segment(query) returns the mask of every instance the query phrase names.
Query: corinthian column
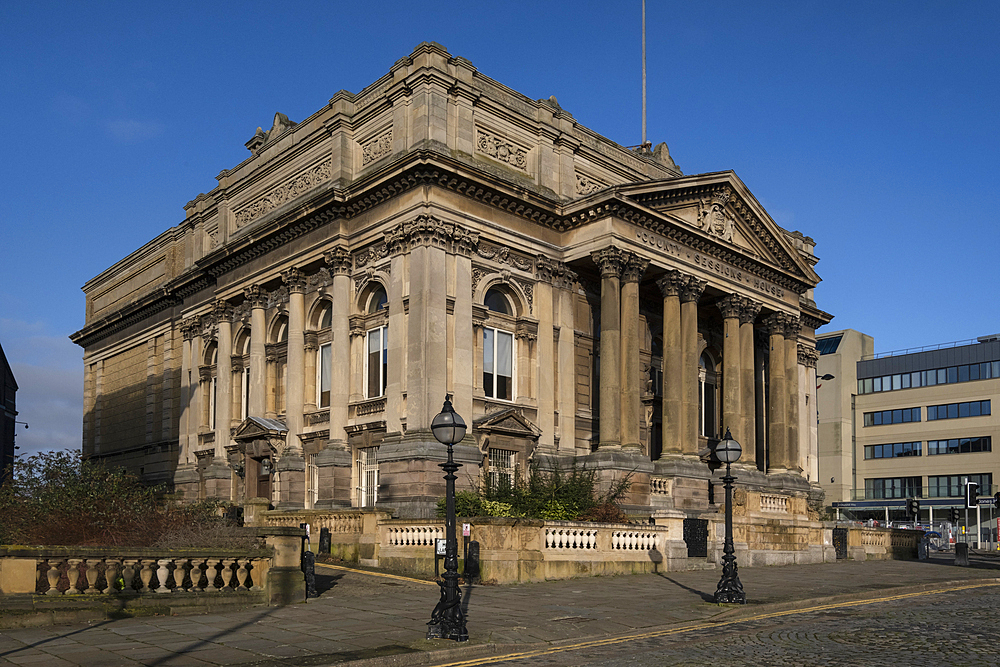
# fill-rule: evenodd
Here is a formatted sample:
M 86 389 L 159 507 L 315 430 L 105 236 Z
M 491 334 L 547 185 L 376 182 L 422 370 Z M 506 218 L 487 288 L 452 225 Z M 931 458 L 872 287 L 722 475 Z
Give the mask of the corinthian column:
M 785 323 L 785 315 L 776 313 L 769 316 L 765 322 L 769 335 L 769 380 L 767 400 L 768 415 L 767 472 L 788 469 L 789 463 L 787 443 L 786 416 L 788 403 L 785 382 L 785 349 L 784 345 Z
M 639 348 L 639 283 L 650 261 L 629 253 L 623 265 L 622 280 L 621 327 L 621 381 L 622 443 L 623 449 L 638 453 L 641 448 L 639 439 L 641 412 Z
M 741 335 L 739 319 L 745 300 L 737 294 L 731 294 L 717 303 L 723 317 L 723 328 L 724 340 L 723 345 L 722 430 L 729 429 L 736 442 L 746 443 L 742 405 L 743 394 L 742 390 L 741 349 Z
M 592 253 L 592 258 L 601 271 L 600 402 L 599 449 L 619 449 L 621 445 L 621 336 L 620 277 L 625 257 L 621 250 L 612 246 Z
M 337 248 L 325 254 L 325 259 L 332 277 L 331 302 L 331 373 L 329 415 L 329 442 L 338 449 L 347 449 L 347 439 L 346 428 L 348 424 L 351 379 L 350 292 L 350 274 L 352 263 L 350 253 L 345 248 Z
M 245 288 L 244 292 L 245 298 L 250 302 L 251 314 L 249 387 L 248 410 L 248 416 L 264 418 L 266 410 L 266 395 L 267 391 L 265 374 L 266 370 L 265 342 L 266 338 L 265 306 L 266 292 L 260 287 L 255 285 Z
M 785 339 L 785 371 L 787 450 L 787 468 L 791 470 L 799 468 L 800 450 L 799 403 L 798 341 L 798 337 L 801 327 L 799 319 L 790 315 L 786 318 Z
M 547 453 L 555 450 L 555 362 L 556 358 L 553 331 L 554 308 L 553 301 L 553 283 L 556 263 L 544 256 L 539 256 L 536 261 L 535 303 L 538 316 L 538 341 L 537 345 L 539 366 L 538 377 L 538 425 L 541 431 L 539 438 L 539 447 Z
M 662 453 L 667 454 L 679 454 L 682 450 L 683 435 L 682 400 L 682 375 L 683 363 L 681 333 L 681 309 L 679 296 L 685 280 L 680 271 L 672 270 L 657 281 L 663 297 L 662 418 Z
M 304 293 L 306 285 L 306 278 L 298 268 L 291 268 L 282 273 L 282 279 L 289 291 L 286 381 L 287 398 L 286 403 L 286 423 L 288 430 L 287 441 L 290 449 L 301 450 L 299 436 L 302 432 L 303 426 L 304 394 L 304 355 L 305 351 L 304 330 L 305 321 L 304 304 Z
M 231 378 L 232 374 L 232 330 L 233 308 L 225 300 L 217 300 L 214 306 L 214 315 L 217 322 L 217 353 L 215 415 L 215 456 L 221 460 L 226 456 L 225 447 L 229 445 L 231 432 L 230 428 L 232 400 L 231 394 L 232 388 Z
M 707 286 L 707 282 L 690 276 L 684 284 L 680 292 L 681 309 L 682 385 L 683 421 L 681 447 L 684 454 L 696 455 L 699 449 L 698 415 L 699 411 L 698 388 L 699 383 L 698 374 L 698 301 Z
M 743 440 L 739 441 L 743 446 L 743 463 L 750 466 L 754 465 L 756 460 L 756 403 L 755 386 L 756 382 L 755 373 L 755 340 L 754 321 L 761 307 L 760 303 L 744 297 L 743 307 L 740 312 L 740 360 L 742 379 L 741 389 L 742 393 L 741 405 L 743 414 Z

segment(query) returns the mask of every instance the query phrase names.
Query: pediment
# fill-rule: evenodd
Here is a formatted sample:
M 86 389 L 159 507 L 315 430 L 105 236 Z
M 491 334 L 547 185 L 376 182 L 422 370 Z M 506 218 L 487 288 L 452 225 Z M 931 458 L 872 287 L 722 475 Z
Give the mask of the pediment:
M 515 437 L 537 439 L 541 434 L 541 429 L 522 415 L 518 408 L 510 408 L 482 418 L 474 423 L 474 428 L 478 431 L 486 433 L 499 433 Z
M 275 437 L 284 437 L 288 430 L 285 424 L 277 420 L 268 419 L 251 416 L 245 419 L 236 429 L 233 435 L 234 440 L 241 441 Z
M 777 224 L 733 172 L 718 173 L 651 182 L 621 188 L 619 193 L 623 198 L 656 214 L 662 226 L 676 226 L 690 245 L 719 244 L 724 250 L 734 251 L 780 270 L 792 277 L 814 285 L 820 281 L 818 276 L 790 239 L 788 233 Z

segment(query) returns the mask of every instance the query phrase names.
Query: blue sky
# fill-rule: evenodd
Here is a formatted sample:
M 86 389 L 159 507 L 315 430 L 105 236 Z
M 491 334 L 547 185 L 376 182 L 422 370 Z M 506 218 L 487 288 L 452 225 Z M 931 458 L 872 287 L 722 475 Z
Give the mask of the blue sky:
M 626 146 L 640 142 L 640 1 L 383 2 L 49 2 L 0 4 L 0 114 L 3 130 L 0 166 L 0 339 L 20 386 L 17 408 L 31 429 L 17 431 L 21 451 L 79 446 L 82 414 L 82 352 L 67 339 L 84 324 L 83 283 L 184 218 L 183 204 L 216 186 L 215 176 L 248 156 L 244 143 L 279 110 L 298 122 L 317 110 L 342 88 L 356 93 L 423 41 L 437 41 L 491 77 L 535 99 L 553 95 L 580 123 Z M 991 204 L 998 143 L 1000 4 L 993 2 L 647 2 L 648 139 L 665 142 L 685 174 L 733 169 L 780 225 L 815 238 L 822 282 L 815 293 L 819 307 L 837 316 L 824 330 L 854 328 L 875 336 L 877 352 L 962 340 L 997 332 L 996 259 L 1000 234 Z

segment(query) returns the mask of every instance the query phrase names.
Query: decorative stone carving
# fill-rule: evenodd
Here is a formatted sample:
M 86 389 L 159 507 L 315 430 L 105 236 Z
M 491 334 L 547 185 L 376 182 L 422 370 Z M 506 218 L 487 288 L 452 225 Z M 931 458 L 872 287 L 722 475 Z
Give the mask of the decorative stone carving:
M 232 322 L 234 311 L 233 307 L 226 301 L 220 299 L 215 302 L 213 306 L 213 315 L 217 322 Z
M 762 304 L 747 297 L 744 297 L 743 302 L 743 306 L 740 313 L 740 325 L 754 322 L 762 306 Z
M 192 317 L 181 321 L 180 328 L 184 341 L 189 341 L 194 338 L 200 325 L 198 317 Z
M 330 271 L 327 267 L 321 267 L 317 272 L 309 276 L 307 283 L 309 291 L 314 291 L 322 287 L 327 287 L 332 284 L 332 279 Z
M 362 165 L 363 167 L 391 153 L 392 151 L 392 128 L 378 136 L 368 141 L 362 145 Z
M 267 294 L 267 299 L 266 308 L 270 309 L 289 302 L 289 288 L 285 284 L 275 290 Z
M 304 292 L 306 287 L 306 277 L 300 269 L 292 267 L 282 273 L 282 280 L 288 292 Z
M 788 316 L 783 313 L 772 313 L 765 318 L 763 322 L 764 328 L 768 335 L 773 335 L 777 334 L 785 336 L 786 328 L 786 317 Z
M 558 262 L 551 260 L 543 255 L 539 255 L 535 262 L 535 277 L 539 282 L 552 283 L 558 271 Z
M 802 365 L 808 368 L 816 368 L 818 360 L 819 354 L 816 348 L 800 344 L 797 347 L 797 352 L 798 364 Z
M 365 336 L 365 320 L 364 316 L 356 314 L 349 316 L 349 321 L 350 335 L 354 337 Z
M 332 173 L 332 160 L 329 159 L 286 181 L 246 206 L 235 212 L 235 217 L 237 229 L 266 214 L 285 203 L 302 195 L 326 181 L 330 180 Z
M 250 318 L 251 304 L 250 300 L 246 300 L 233 308 L 233 322 L 241 322 L 245 324 L 249 323 Z
M 659 278 L 656 283 L 660 290 L 663 298 L 679 296 L 682 289 L 686 281 L 685 275 L 679 271 L 675 270 L 668 270 L 663 277 Z
M 622 267 L 622 281 L 627 283 L 630 282 L 639 282 L 646 270 L 649 264 L 649 260 L 643 258 L 633 253 L 628 253 Z
M 626 253 L 618 248 L 613 246 L 608 247 L 591 253 L 591 258 L 599 268 L 602 278 L 611 277 L 620 277 L 622 272 L 623 267 L 627 259 Z
M 217 327 L 214 314 L 211 314 L 200 317 L 200 334 L 204 340 L 215 340 Z
M 537 338 L 537 322 L 518 321 L 515 327 L 515 338 L 531 341 L 535 341 Z
M 724 319 L 735 318 L 739 318 L 744 307 L 744 303 L 745 299 L 741 296 L 736 294 L 730 294 L 717 302 L 716 304 L 720 311 Z
M 304 349 L 308 352 L 313 352 L 317 350 L 319 346 L 318 341 L 318 336 L 316 332 L 304 332 Z
M 734 217 L 724 208 L 731 196 L 731 192 L 728 187 L 712 193 L 711 198 L 702 198 L 699 203 L 698 218 L 699 228 L 709 234 L 728 242 L 732 241 L 734 226 Z
M 268 296 L 265 290 L 263 290 L 259 285 L 253 285 L 248 287 L 244 288 L 244 295 L 247 302 L 249 302 L 251 309 L 256 308 L 265 308 L 266 306 Z
M 522 171 L 527 172 L 527 150 L 503 138 L 481 129 L 477 133 L 477 141 L 476 145 L 477 151 L 497 160 L 508 164 Z
M 785 335 L 786 339 L 797 339 L 801 331 L 801 324 L 799 318 L 796 316 L 790 315 L 786 315 L 785 324 Z
M 704 291 L 707 287 L 707 281 L 698 279 L 694 277 L 688 277 L 683 286 L 680 293 L 680 301 L 685 302 L 698 301 Z
M 476 248 L 477 255 L 485 259 L 491 259 L 502 264 L 508 264 L 520 270 L 526 271 L 530 271 L 532 267 L 532 263 L 530 259 L 519 254 L 513 251 L 508 248 L 489 243 L 484 241 L 480 241 Z
M 585 196 L 598 191 L 608 186 L 604 183 L 598 180 L 577 172 L 575 175 L 576 177 L 576 191 L 578 195 Z
M 569 269 L 567 265 L 563 263 L 559 263 L 557 272 L 554 277 L 554 286 L 561 289 L 571 290 L 575 288 L 578 276 L 575 272 Z

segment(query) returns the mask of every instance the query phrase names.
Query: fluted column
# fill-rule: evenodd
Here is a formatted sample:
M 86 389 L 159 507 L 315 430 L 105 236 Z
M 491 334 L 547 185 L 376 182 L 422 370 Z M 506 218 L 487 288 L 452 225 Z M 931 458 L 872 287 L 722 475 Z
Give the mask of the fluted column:
M 788 457 L 786 418 L 788 401 L 785 385 L 785 349 L 784 344 L 785 316 L 779 313 L 775 313 L 767 318 L 765 323 L 769 336 L 769 356 L 768 369 L 769 377 L 767 401 L 768 416 L 767 471 L 780 470 L 788 470 Z
M 625 254 L 616 247 L 610 247 L 603 250 L 592 253 L 592 259 L 598 265 L 601 275 L 601 327 L 600 350 L 600 404 L 599 449 L 617 449 L 621 447 L 621 336 L 620 277 Z
M 304 330 L 305 324 L 304 293 L 306 285 L 306 278 L 298 268 L 291 268 L 282 273 L 282 279 L 289 291 L 288 326 L 286 368 L 286 393 L 285 410 L 288 432 L 287 441 L 290 449 L 301 450 L 301 442 L 298 437 L 302 433 L 303 427 L 304 393 L 304 357 L 305 351 Z
M 682 349 L 680 291 L 686 281 L 682 273 L 675 270 L 670 270 L 656 282 L 663 297 L 662 411 L 663 454 L 678 454 L 682 452 L 683 433 L 683 417 L 682 380 L 684 367 Z
M 538 358 L 538 425 L 541 431 L 538 442 L 541 449 L 546 452 L 554 452 L 555 434 L 555 363 L 556 359 L 553 332 L 554 307 L 553 302 L 553 283 L 556 263 L 544 256 L 539 256 L 536 261 L 536 280 L 534 296 L 538 318 L 538 340 L 537 344 Z
M 801 327 L 798 317 L 790 316 L 786 318 L 785 341 L 785 373 L 787 448 L 787 468 L 791 470 L 799 469 L 800 450 L 799 401 L 798 338 Z
M 350 333 L 351 295 L 350 273 L 352 264 L 350 253 L 345 248 L 338 248 L 326 253 L 325 259 L 332 277 L 331 346 L 332 367 L 331 372 L 329 419 L 330 428 L 329 439 L 331 445 L 339 449 L 347 449 L 347 439 L 346 428 L 348 424 L 351 380 L 351 337 Z
M 755 337 L 754 322 L 762 304 L 745 297 L 740 313 L 740 363 L 742 379 L 741 388 L 742 395 L 741 402 L 743 429 L 743 439 L 738 441 L 743 445 L 742 463 L 751 467 L 756 461 L 756 414 L 755 375 Z
M 623 265 L 622 277 L 621 330 L 621 400 L 622 422 L 622 448 L 634 452 L 640 452 L 641 388 L 639 354 L 639 283 L 650 261 L 629 253 Z
M 255 285 L 244 289 L 245 298 L 250 302 L 251 312 L 250 352 L 248 416 L 264 417 L 266 410 L 266 364 L 265 349 L 266 331 L 265 310 L 266 294 L 264 290 Z
M 722 400 L 722 431 L 729 429 L 733 438 L 742 444 L 746 439 L 744 433 L 745 426 L 742 405 L 742 386 L 740 314 L 743 307 L 743 297 L 736 294 L 730 294 L 717 303 L 723 317 L 723 355 Z
M 698 421 L 699 407 L 698 392 L 699 382 L 698 373 L 699 369 L 698 358 L 698 301 L 707 286 L 707 282 L 690 276 L 685 282 L 680 295 L 681 306 L 682 386 L 682 407 L 683 421 L 681 447 L 684 454 L 697 454 L 699 447 L 699 436 Z
M 217 323 L 217 352 L 215 414 L 215 455 L 220 461 L 226 456 L 225 447 L 229 444 L 232 400 L 231 393 L 232 359 L 232 325 L 233 309 L 228 302 L 219 299 L 214 306 L 214 313 Z
M 575 451 L 576 441 L 576 398 L 575 301 L 576 274 L 561 264 L 557 273 L 558 303 L 558 319 L 559 327 L 557 347 L 558 366 L 557 385 L 559 419 L 558 428 L 560 452 L 571 453 Z

